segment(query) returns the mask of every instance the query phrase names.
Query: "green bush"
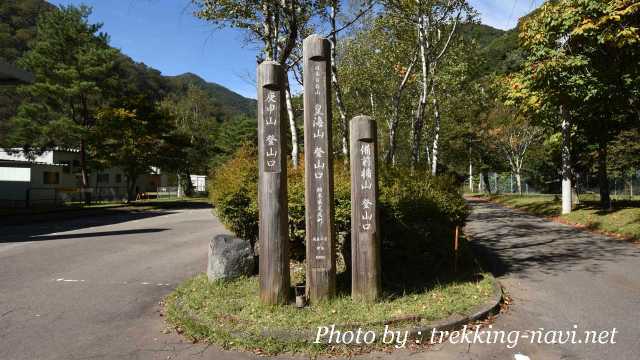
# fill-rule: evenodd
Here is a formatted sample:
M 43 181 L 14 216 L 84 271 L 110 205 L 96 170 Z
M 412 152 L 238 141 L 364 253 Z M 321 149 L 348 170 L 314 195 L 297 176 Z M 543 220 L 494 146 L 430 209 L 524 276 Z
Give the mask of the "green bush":
M 451 250 L 453 228 L 464 223 L 468 214 L 468 209 L 454 179 L 448 176 L 432 177 L 424 171 L 411 172 L 401 168 L 381 170 L 379 178 L 380 191 L 379 202 L 380 207 L 384 273 L 391 273 L 406 278 L 410 274 L 403 274 L 407 262 L 415 261 L 433 271 L 446 264 L 445 257 Z M 254 147 L 242 147 L 234 157 L 211 174 L 210 196 L 220 220 L 238 236 L 249 240 L 253 243 L 257 242 L 258 232 L 257 183 L 258 179 L 256 151 Z M 288 168 L 289 231 L 293 258 L 302 259 L 304 255 L 305 221 L 304 182 L 304 172 L 302 164 L 298 169 Z M 334 182 L 335 224 L 336 232 L 344 234 L 348 243 L 351 224 L 350 181 L 349 171 L 340 160 L 334 163 Z

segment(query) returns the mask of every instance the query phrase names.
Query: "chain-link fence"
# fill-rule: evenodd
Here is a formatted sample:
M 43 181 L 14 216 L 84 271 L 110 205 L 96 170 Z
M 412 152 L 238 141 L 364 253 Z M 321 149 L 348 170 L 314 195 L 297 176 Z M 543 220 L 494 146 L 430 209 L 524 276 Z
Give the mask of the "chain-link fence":
M 491 193 L 519 193 L 517 176 L 507 173 L 492 173 L 494 172 L 483 175 L 477 174 L 472 177 L 470 185 L 468 177 L 465 186 L 465 192 L 482 193 L 490 192 Z M 522 194 L 539 194 L 540 190 L 537 186 L 531 183 L 526 177 L 521 177 Z
M 514 194 L 519 193 L 517 180 L 516 176 L 510 173 L 498 173 L 490 172 L 485 175 L 475 174 L 471 180 L 474 187 L 471 187 L 469 177 L 465 183 L 465 192 L 481 193 L 492 192 L 490 193 Z M 612 199 L 627 199 L 640 200 L 640 172 L 630 172 L 623 176 L 609 176 L 609 187 Z M 549 194 L 561 194 L 561 179 L 543 182 L 525 175 L 523 175 L 521 180 L 522 188 L 522 193 L 526 195 Z M 576 174 L 574 187 L 579 195 L 596 200 L 599 200 L 600 189 L 598 177 L 591 174 Z
M 53 207 L 62 206 L 75 203 L 81 203 L 88 199 L 93 203 L 114 202 L 123 202 L 127 200 L 127 192 L 126 187 L 97 187 L 81 189 L 81 188 L 43 188 L 28 188 L 24 190 L 23 194 L 16 194 L 10 199 L 0 199 L 0 208 L 20 208 L 43 207 Z
M 157 190 L 157 198 L 160 199 L 169 199 L 178 198 L 180 194 L 179 189 L 176 185 L 176 187 L 158 187 Z

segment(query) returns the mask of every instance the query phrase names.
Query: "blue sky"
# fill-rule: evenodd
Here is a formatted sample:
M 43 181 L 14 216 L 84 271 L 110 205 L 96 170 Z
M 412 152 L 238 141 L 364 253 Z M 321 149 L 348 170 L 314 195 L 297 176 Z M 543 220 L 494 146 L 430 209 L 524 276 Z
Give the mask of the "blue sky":
M 111 45 L 120 49 L 136 61 L 144 63 L 159 70 L 166 75 L 174 75 L 190 72 L 197 74 L 206 80 L 220 84 L 247 97 L 255 98 L 255 87 L 251 80 L 254 76 L 256 63 L 256 48 L 250 44 L 244 44 L 243 32 L 229 29 L 215 29 L 210 25 L 195 18 L 189 6 L 190 0 L 52 0 L 54 4 L 78 4 L 83 3 L 92 7 L 91 21 L 104 23 L 103 30 L 111 36 Z M 480 13 L 483 23 L 502 29 L 514 28 L 518 18 L 539 5 L 543 0 L 469 0 Z

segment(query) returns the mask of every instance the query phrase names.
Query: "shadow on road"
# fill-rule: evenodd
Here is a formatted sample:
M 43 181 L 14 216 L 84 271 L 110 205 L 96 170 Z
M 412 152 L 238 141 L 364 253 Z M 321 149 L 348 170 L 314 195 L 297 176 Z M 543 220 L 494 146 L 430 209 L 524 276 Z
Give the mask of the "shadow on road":
M 129 235 L 138 234 L 155 233 L 165 231 L 170 229 L 162 228 L 150 228 L 148 229 L 140 229 L 122 230 L 114 231 L 92 232 L 74 234 L 52 235 L 38 235 L 26 238 L 22 237 L 17 239 L 11 242 L 39 241 L 48 240 L 73 239 L 97 237 L 114 236 Z
M 468 200 L 474 210 L 467 223 L 466 232 L 472 239 L 471 246 L 492 273 L 497 276 L 512 274 L 525 278 L 531 273 L 539 273 L 554 275 L 578 268 L 593 273 L 599 273 L 603 264 L 618 261 L 626 257 L 640 257 L 640 248 L 632 244 L 548 221 L 490 203 L 474 200 Z
M 61 217 L 52 215 L 47 221 L 42 221 L 17 225 L 3 225 L 0 234 L 0 243 L 52 240 L 76 237 L 85 237 L 76 235 L 42 236 L 47 234 L 58 233 L 83 229 L 93 227 L 111 225 L 133 221 L 168 215 L 176 213 L 176 211 L 164 210 L 153 210 L 130 208 L 97 209 L 90 213 L 76 214 L 72 212 Z M 106 236 L 114 232 L 99 233 L 87 233 L 87 237 L 92 236 Z M 125 230 L 128 231 L 163 231 L 166 229 L 143 229 L 141 230 Z

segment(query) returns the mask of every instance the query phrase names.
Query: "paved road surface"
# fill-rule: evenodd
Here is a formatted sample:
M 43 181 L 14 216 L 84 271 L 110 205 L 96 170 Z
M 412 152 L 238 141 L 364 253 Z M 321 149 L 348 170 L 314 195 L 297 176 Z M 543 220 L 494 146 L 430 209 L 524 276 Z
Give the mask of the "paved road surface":
M 132 214 L 127 213 L 31 226 L 4 227 L 0 233 L 0 359 L 256 359 L 252 354 L 223 352 L 215 348 L 189 344 L 174 334 L 163 334 L 164 324 L 157 312 L 159 301 L 179 282 L 205 269 L 207 242 L 211 235 L 225 231 L 208 209 L 185 209 Z M 531 359 L 640 359 L 640 247 L 579 231 L 489 204 L 473 201 L 474 211 L 466 230 L 474 238 L 473 244 L 480 253 L 493 260 L 491 267 L 515 300 L 510 311 L 497 319 L 495 330 L 535 330 L 539 328 L 569 330 L 576 324 L 579 331 L 617 329 L 616 345 L 533 345 L 522 340 L 513 350 L 501 345 L 442 345 L 427 353 L 368 354 L 364 359 L 515 359 L 516 354 L 527 355 Z
M 472 200 L 474 211 L 466 228 L 466 233 L 472 236 L 475 249 L 487 258 L 493 259 L 491 268 L 514 299 L 510 312 L 500 317 L 494 327 L 506 330 L 535 330 L 539 328 L 563 330 L 573 330 L 573 325 L 578 325 L 578 334 L 585 330 L 610 331 L 615 327 L 619 333 L 614 337 L 615 345 L 533 345 L 525 341 L 513 350 L 500 346 L 472 346 L 469 354 L 462 348 L 459 359 L 512 359 L 517 352 L 535 359 L 640 359 L 640 246 L 573 229 L 567 226 L 546 221 L 492 204 Z
M 212 215 L 210 209 L 195 205 L 190 209 L 137 212 L 114 211 L 109 215 L 25 226 L 1 226 L 0 235 L 0 360 L 79 359 L 161 359 L 174 358 L 191 348 L 191 344 L 181 343 L 179 337 L 161 333 L 165 326 L 158 312 L 158 302 L 180 282 L 206 269 L 207 240 L 214 234 L 224 232 L 223 228 Z

